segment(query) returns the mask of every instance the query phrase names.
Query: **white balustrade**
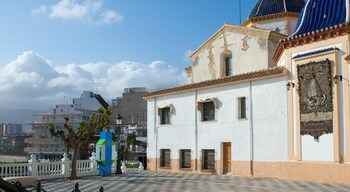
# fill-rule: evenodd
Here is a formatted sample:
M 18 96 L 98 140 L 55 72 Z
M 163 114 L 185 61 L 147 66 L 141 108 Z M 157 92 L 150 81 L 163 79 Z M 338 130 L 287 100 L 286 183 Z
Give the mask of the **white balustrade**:
M 29 164 L 27 163 L 15 163 L 13 164 L 0 164 L 0 177 L 20 177 L 29 176 L 29 168 L 28 170 Z
M 0 164 L 0 177 L 4 178 L 9 177 L 21 177 L 32 176 L 44 178 L 50 178 L 69 177 L 71 172 L 71 162 L 65 153 L 63 157 L 60 161 L 49 162 L 51 161 L 40 162 L 36 159 L 35 155 L 31 155 L 31 159 L 26 163 L 10 163 Z M 97 168 L 97 164 L 94 152 L 88 160 L 77 160 L 77 174 L 79 177 L 88 176 L 93 176 L 98 174 Z M 134 162 L 130 162 L 129 165 L 136 168 L 127 168 L 126 164 L 127 163 L 123 162 L 122 170 L 125 175 L 129 171 L 143 171 L 144 167 L 143 167 L 142 163 Z M 112 168 L 115 169 L 115 161 Z
M 37 161 L 35 155 L 31 155 L 31 157 L 28 163 L 10 163 L 0 164 L 0 177 L 4 178 L 11 177 L 17 177 L 34 176 L 38 177 L 47 178 L 69 177 L 71 172 L 71 162 L 68 158 L 66 154 L 64 154 L 63 158 L 59 161 L 50 162 L 50 161 L 41 162 Z M 77 172 L 78 176 L 90 176 L 97 175 L 98 171 L 97 170 L 97 164 L 93 153 L 89 160 L 77 160 Z

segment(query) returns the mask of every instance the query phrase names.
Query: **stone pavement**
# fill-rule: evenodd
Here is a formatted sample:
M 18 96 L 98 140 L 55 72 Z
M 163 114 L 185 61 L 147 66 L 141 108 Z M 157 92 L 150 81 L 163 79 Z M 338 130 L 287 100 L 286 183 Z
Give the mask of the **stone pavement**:
M 308 182 L 285 181 L 285 180 L 258 178 L 247 178 L 227 176 L 204 175 L 192 174 L 152 173 L 148 172 L 141 173 L 132 173 L 127 176 L 105 177 L 107 178 L 97 177 L 87 177 L 74 182 L 68 181 L 64 181 L 63 179 L 47 181 L 43 181 L 43 188 L 49 192 L 68 192 L 72 191 L 75 182 L 79 182 L 81 192 L 98 192 L 99 187 L 103 186 L 106 192 L 239 192 L 282 192 L 350 192 L 350 186 L 339 184 L 323 184 Z

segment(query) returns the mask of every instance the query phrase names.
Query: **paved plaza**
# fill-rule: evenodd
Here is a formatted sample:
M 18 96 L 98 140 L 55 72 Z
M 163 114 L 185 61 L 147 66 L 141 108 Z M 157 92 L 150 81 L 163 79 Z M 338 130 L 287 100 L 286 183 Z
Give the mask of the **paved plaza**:
M 323 192 L 350 192 L 350 186 L 338 184 L 323 184 L 308 182 L 303 182 L 289 181 L 274 179 L 247 178 L 227 176 L 214 176 L 191 174 L 153 173 L 146 172 L 142 173 L 133 173 L 126 176 L 108 177 L 104 178 L 100 177 L 87 177 L 74 182 L 61 179 L 48 181 L 43 181 L 43 186 L 46 191 L 59 192 L 68 192 L 72 191 L 75 182 L 79 182 L 81 192 L 98 192 L 99 186 L 104 186 L 104 191 L 111 192 L 183 192 L 253 192 Z

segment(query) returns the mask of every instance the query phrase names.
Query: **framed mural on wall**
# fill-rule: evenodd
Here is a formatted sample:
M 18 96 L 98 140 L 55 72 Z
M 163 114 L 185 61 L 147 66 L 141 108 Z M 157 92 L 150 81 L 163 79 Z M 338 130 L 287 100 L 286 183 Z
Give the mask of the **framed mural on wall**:
M 332 79 L 332 73 L 331 62 L 329 59 L 317 62 L 312 62 L 298 66 L 299 95 L 300 115 L 300 131 L 301 135 L 310 135 L 317 140 L 324 134 L 328 134 L 333 133 L 333 114 Z

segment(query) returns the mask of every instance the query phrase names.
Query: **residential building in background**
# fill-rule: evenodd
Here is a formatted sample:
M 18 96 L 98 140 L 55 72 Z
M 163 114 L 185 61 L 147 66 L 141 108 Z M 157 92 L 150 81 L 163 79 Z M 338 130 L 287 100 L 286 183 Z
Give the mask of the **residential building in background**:
M 89 91 L 84 91 L 80 97 L 73 99 L 72 104 L 60 104 L 55 106 L 51 111 L 44 113 L 39 114 L 37 120 L 32 123 L 32 134 L 30 138 L 26 139 L 26 146 L 25 151 L 29 154 L 35 154 L 38 159 L 60 159 L 65 151 L 66 150 L 63 142 L 61 138 L 53 137 L 50 132 L 49 128 L 49 124 L 52 124 L 57 127 L 63 129 L 65 120 L 65 118 L 69 118 L 70 124 L 74 127 L 78 127 L 82 121 L 87 121 L 92 114 L 102 107 L 108 106 L 108 103 L 99 95 Z M 88 156 L 88 154 L 82 153 L 80 158 L 85 158 L 81 156 Z M 89 151 L 84 151 L 87 153 Z
M 147 122 L 147 103 L 143 98 L 143 97 L 147 92 L 146 88 L 141 88 L 137 87 L 139 88 L 128 88 L 124 89 L 124 91 L 122 95 L 122 97 L 118 97 L 112 101 L 113 117 L 115 119 L 118 114 L 123 117 L 123 124 L 133 125 L 135 124 L 139 126 L 145 127 Z
M 25 150 L 24 152 L 25 144 L 25 139 L 29 136 L 24 135 L 20 135 L 18 136 L 12 136 L 0 137 L 0 155 L 12 155 L 21 156 L 25 156 Z
M 117 98 L 112 101 L 112 112 L 113 110 L 112 121 L 114 125 L 117 120 L 118 116 L 122 118 L 122 124 L 123 128 L 122 131 L 121 144 L 125 146 L 127 141 L 127 137 L 130 136 L 136 137 L 136 144 L 130 147 L 127 159 L 132 160 L 138 160 L 145 163 L 146 153 L 146 149 L 147 125 L 147 102 L 143 98 L 147 92 L 146 88 L 136 87 L 138 88 L 128 88 L 124 89 L 122 96 Z
M 23 128 L 22 124 L 10 123 L 1 123 L 0 126 L 0 137 L 15 136 L 19 136 L 24 134 L 23 129 Z
M 1 123 L 0 126 L 0 154 L 3 155 L 23 155 L 25 154 L 24 150 L 25 144 L 24 146 L 24 141 L 27 135 L 27 134 L 23 132 L 23 129 L 22 124 L 10 123 Z

